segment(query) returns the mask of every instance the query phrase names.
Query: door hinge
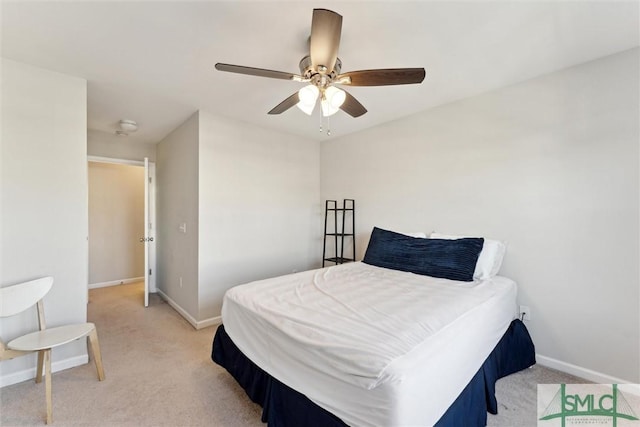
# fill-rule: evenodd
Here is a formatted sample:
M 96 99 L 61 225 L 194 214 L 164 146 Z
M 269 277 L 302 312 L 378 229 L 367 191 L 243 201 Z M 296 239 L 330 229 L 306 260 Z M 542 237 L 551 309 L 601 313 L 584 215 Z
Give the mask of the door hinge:
M 150 183 L 152 183 L 152 177 L 148 177 L 149 184 Z
M 152 275 L 152 269 L 149 269 L 149 275 Z

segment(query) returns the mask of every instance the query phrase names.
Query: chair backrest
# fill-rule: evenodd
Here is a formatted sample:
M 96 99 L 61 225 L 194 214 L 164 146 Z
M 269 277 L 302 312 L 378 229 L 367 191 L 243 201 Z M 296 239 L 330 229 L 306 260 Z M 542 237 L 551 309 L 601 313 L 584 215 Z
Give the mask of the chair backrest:
M 19 313 L 29 308 L 34 305 L 45 296 L 52 287 L 53 279 L 51 276 L 38 279 L 6 287 L 0 288 L 0 317 L 8 317 Z

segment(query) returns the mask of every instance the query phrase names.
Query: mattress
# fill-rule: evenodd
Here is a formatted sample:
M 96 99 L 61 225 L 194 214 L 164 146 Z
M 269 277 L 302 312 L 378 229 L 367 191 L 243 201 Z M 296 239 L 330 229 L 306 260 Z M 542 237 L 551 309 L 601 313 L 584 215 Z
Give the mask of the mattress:
M 269 374 L 352 426 L 434 425 L 469 382 L 498 342 L 516 315 L 516 284 L 500 276 L 486 281 L 458 282 L 376 267 L 362 263 L 351 263 L 251 283 L 230 289 L 225 295 L 222 316 L 226 331 L 237 346 L 247 357 Z

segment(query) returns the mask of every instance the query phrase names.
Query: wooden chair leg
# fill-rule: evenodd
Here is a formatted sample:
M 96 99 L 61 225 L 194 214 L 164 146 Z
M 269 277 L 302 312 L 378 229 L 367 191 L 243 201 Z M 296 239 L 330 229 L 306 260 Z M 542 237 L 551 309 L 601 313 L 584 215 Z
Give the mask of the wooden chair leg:
M 44 351 L 40 350 L 42 351 L 38 351 L 37 370 L 35 382 L 37 383 L 41 383 L 42 382 L 42 378 L 44 365 Z
M 105 376 L 102 361 L 97 331 L 95 327 L 90 333 L 88 337 L 93 355 L 97 371 L 99 381 L 105 380 Z
M 49 349 L 44 351 L 45 378 L 46 399 L 47 409 L 47 416 L 46 423 L 50 425 L 53 421 L 52 416 L 52 391 L 51 364 L 51 349 Z

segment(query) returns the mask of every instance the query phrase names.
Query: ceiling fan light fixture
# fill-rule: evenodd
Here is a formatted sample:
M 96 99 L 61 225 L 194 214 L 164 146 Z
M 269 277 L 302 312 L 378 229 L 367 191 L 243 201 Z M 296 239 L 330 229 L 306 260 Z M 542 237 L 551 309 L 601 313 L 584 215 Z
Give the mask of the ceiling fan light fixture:
M 321 106 L 321 118 L 331 116 L 341 109 L 350 116 L 355 118 L 367 113 L 367 109 L 349 93 L 333 87 L 334 83 L 352 86 L 379 86 L 417 84 L 422 83 L 425 77 L 425 68 L 400 68 L 357 70 L 342 74 L 342 61 L 338 56 L 342 27 L 342 16 L 334 11 L 319 8 L 313 10 L 311 29 L 309 40 L 309 54 L 303 57 L 299 63 L 300 74 L 216 62 L 215 67 L 218 71 L 299 82 L 311 84 L 292 94 L 275 107 L 268 111 L 268 115 L 278 115 L 290 109 L 295 105 L 308 115 L 312 114 L 319 97 Z
M 345 101 L 346 97 L 346 93 L 344 91 L 333 86 L 328 86 L 324 92 L 324 95 L 321 104 L 323 116 L 327 117 L 332 115 L 336 113 L 340 108 Z
M 299 90 L 298 94 L 299 102 L 295 105 L 297 105 L 299 109 L 306 113 L 307 115 L 311 115 L 314 109 L 317 100 L 319 95 L 319 90 L 316 86 L 312 85 L 307 85 Z

